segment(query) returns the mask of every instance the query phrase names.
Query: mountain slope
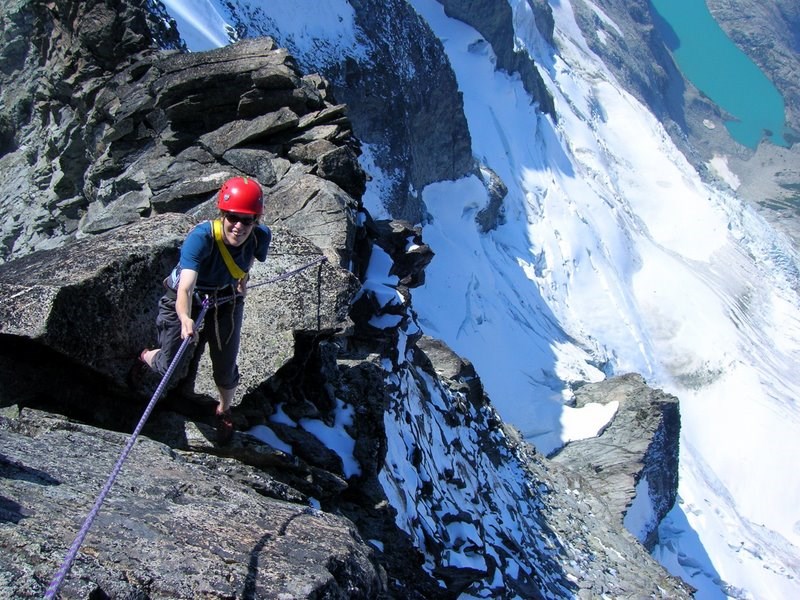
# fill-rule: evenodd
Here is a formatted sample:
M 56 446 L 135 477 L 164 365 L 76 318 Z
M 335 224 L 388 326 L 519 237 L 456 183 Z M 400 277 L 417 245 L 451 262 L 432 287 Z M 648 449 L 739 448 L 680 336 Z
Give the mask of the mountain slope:
M 422 326 L 474 362 L 499 413 L 547 453 L 569 440 L 592 436 L 609 416 L 567 406 L 574 387 L 612 373 L 635 371 L 681 399 L 683 419 L 681 501 L 661 529 L 662 543 L 655 552 L 661 561 L 700 588 L 702 596 L 775 597 L 796 595 L 800 540 L 794 506 L 800 487 L 791 459 L 800 449 L 795 366 L 800 355 L 796 255 L 791 245 L 737 198 L 704 184 L 655 118 L 621 86 L 588 46 L 567 2 L 554 3 L 555 52 L 546 45 L 527 2 L 510 2 L 517 42 L 534 57 L 555 104 L 556 121 L 540 113 L 517 78 L 496 70 L 493 49 L 474 29 L 446 17 L 440 4 L 426 0 L 411 3 L 442 42 L 459 87 L 473 155 L 480 168 L 472 175 L 410 191 L 424 200 L 425 226 L 425 240 L 436 252 L 425 287 L 413 295 Z M 302 47 L 314 40 L 340 40 L 332 49 L 355 60 L 360 56 L 361 42 L 320 26 L 333 22 L 344 28 L 351 5 L 340 1 L 302 5 L 274 28 L 292 25 L 293 44 Z M 208 41 L 225 45 L 234 31 L 220 15 L 236 9 L 236 3 L 207 3 L 188 13 Z M 508 190 L 495 229 L 479 227 L 474 219 L 490 202 L 482 175 L 495 172 Z M 366 164 L 373 178 L 365 197 L 375 215 L 387 208 L 381 191 L 393 182 L 391 164 Z M 276 18 L 262 11 L 240 13 L 249 19 Z M 184 3 L 170 2 L 175 17 Z
M 706 186 L 672 144 L 661 126 L 615 83 L 614 78 L 586 47 L 566 3 L 554 10 L 559 54 L 548 72 L 560 120 L 554 130 L 544 122 L 539 139 L 532 133 L 498 161 L 513 165 L 507 202 L 508 224 L 478 247 L 453 234 L 455 227 L 425 228 L 426 239 L 436 250 L 439 230 L 462 255 L 453 263 L 476 264 L 472 249 L 483 253 L 493 273 L 527 272 L 563 329 L 615 372 L 634 370 L 681 398 L 683 428 L 681 500 L 675 515 L 684 515 L 691 526 L 664 532 L 659 555 L 693 556 L 697 549 L 690 542 L 695 527 L 713 568 L 675 570 L 712 596 L 717 583 L 727 592 L 726 582 L 762 598 L 773 588 L 791 594 L 797 584 L 789 576 L 796 568 L 798 552 L 792 505 L 798 491 L 789 458 L 797 449 L 797 388 L 790 370 L 798 355 L 796 277 L 796 257 L 792 247 L 740 202 Z M 531 326 L 529 335 L 542 341 L 514 347 L 510 338 L 487 354 L 483 335 L 443 330 L 435 332 L 475 362 L 480 373 L 496 373 L 514 364 L 534 382 L 536 362 L 520 365 L 518 357 L 527 357 L 548 344 L 546 330 Z M 488 127 L 490 115 L 469 116 L 475 147 L 485 139 L 475 129 L 486 128 L 487 144 L 503 143 L 532 120 L 512 117 L 508 106 L 492 113 L 506 117 L 506 127 Z M 505 419 L 541 422 L 519 406 L 519 392 L 487 379 L 487 389 Z M 440 305 L 454 306 L 456 295 L 444 296 L 434 272 L 424 295 L 415 294 L 415 305 L 426 320 L 435 324 Z M 482 294 L 483 323 L 518 322 L 518 313 Z M 461 85 L 477 91 L 494 85 L 475 81 L 476 67 L 452 61 Z M 458 25 L 440 18 L 434 3 L 420 3 L 449 30 L 433 28 L 455 47 Z M 510 244 L 490 243 L 502 235 L 513 236 L 518 252 L 499 269 L 496 262 Z M 443 209 L 447 190 L 430 190 L 426 203 Z M 784 439 L 790 453 L 776 455 L 768 439 Z M 517 34 L 535 56 L 537 39 L 526 40 L 518 23 Z M 571 371 L 569 362 L 556 359 L 553 371 Z M 527 235 L 529 249 L 521 249 L 517 237 Z M 768 496 L 751 497 L 753 483 Z M 468 295 L 464 307 L 476 305 L 476 298 Z M 703 577 L 722 580 L 706 586 Z M 521 231 L 510 224 L 528 221 Z M 551 428 L 563 427 L 564 415 Z M 775 549 L 774 538 L 787 540 Z M 503 175 L 503 167 L 488 165 Z
M 554 7 L 558 55 L 545 71 L 560 119 L 554 127 L 512 100 L 521 94 L 512 81 L 500 88 L 497 74 L 480 69 L 480 61 L 468 51 L 472 39 L 461 24 L 443 18 L 436 2 L 414 2 L 443 39 L 463 90 L 475 150 L 507 183 L 506 224 L 488 236 L 477 235 L 468 213 L 450 205 L 452 197 L 470 197 L 476 207 L 482 206 L 480 184 L 429 187 L 423 196 L 434 220 L 423 232 L 440 260 L 430 265 L 428 285 L 413 298 L 424 323 L 461 353 L 473 360 L 501 414 L 541 445 L 540 430 L 568 431 L 569 409 L 544 426 L 541 418 L 570 390 L 552 385 L 554 372 L 565 382 L 584 380 L 586 367 L 573 359 L 575 350 L 589 349 L 595 362 L 614 372 L 635 371 L 680 397 L 683 423 L 681 503 L 663 530 L 658 556 L 711 597 L 741 589 L 758 597 L 768 597 L 773 589 L 796 592 L 797 534 L 791 506 L 799 491 L 790 458 L 798 448 L 797 386 L 791 367 L 799 356 L 795 250 L 741 202 L 705 185 L 653 117 L 617 85 L 614 78 L 586 46 L 566 2 Z M 539 62 L 548 66 L 547 56 L 536 55 L 540 40 L 523 35 L 531 29 L 521 2 L 516 22 L 517 36 Z M 458 276 L 466 264 L 481 273 L 471 285 Z M 776 453 L 770 439 L 781 439 L 789 453 Z M 566 337 L 579 341 L 572 353 L 562 351 Z M 552 337 L 552 314 L 566 336 Z M 514 281 L 505 293 L 500 278 Z M 516 334 L 525 319 L 530 323 L 521 336 Z M 536 409 L 524 404 L 525 397 L 536 401 Z M 466 327 L 452 322 L 463 314 Z M 537 292 L 550 311 L 540 309 Z M 703 547 L 694 545 L 694 527 Z M 521 373 L 513 381 L 503 373 Z M 445 305 L 450 319 L 441 319 Z
M 105 1 L 42 3 L 4 2 L 0 21 L 8 30 L 6 56 L 31 39 L 26 56 L 2 76 L 20 87 L 0 90 L 4 105 L 31 109 L 4 112 L 16 131 L 0 162 L 3 180 L 29 201 L 9 203 L 8 222 L 29 224 L 41 237 L 12 236 L 11 255 L 0 267 L 0 480 L 0 596 L 40 597 L 122 441 L 120 434 L 147 423 L 137 448 L 130 437 L 130 464 L 111 493 L 91 535 L 79 550 L 62 589 L 66 596 L 142 596 L 173 599 L 203 596 L 377 598 L 628 596 L 689 597 L 687 586 L 667 573 L 622 526 L 621 512 L 635 495 L 634 480 L 667 481 L 665 489 L 642 508 L 672 505 L 677 474 L 676 399 L 664 402 L 637 377 L 617 378 L 589 387 L 618 416 L 608 438 L 624 448 L 614 466 L 622 476 L 606 490 L 593 465 L 571 460 L 565 469 L 543 457 L 498 418 L 473 367 L 436 340 L 424 339 L 410 302 L 433 255 L 417 228 L 397 221 L 375 221 L 360 203 L 366 182 L 346 105 L 335 103 L 324 77 L 299 72 L 295 58 L 266 37 L 245 40 L 206 52 L 160 51 L 155 42 L 175 31 L 162 14 L 151 24 L 146 0 L 131 0 L 112 12 Z M 243 374 L 232 411 L 237 430 L 228 444 L 214 441 L 212 366 L 201 356 L 192 395 L 175 388 L 143 405 L 150 392 L 179 383 L 131 369 L 141 348 L 153 343 L 153 312 L 186 231 L 215 212 L 217 186 L 233 173 L 257 178 L 265 184 L 265 220 L 275 232 L 268 262 L 252 267 L 240 359 Z M 502 181 L 487 174 L 497 202 L 502 199 Z M 642 537 L 652 533 L 654 521 L 639 520 Z M 136 40 L 135 53 L 117 40 Z M 488 214 L 481 230 L 496 226 Z

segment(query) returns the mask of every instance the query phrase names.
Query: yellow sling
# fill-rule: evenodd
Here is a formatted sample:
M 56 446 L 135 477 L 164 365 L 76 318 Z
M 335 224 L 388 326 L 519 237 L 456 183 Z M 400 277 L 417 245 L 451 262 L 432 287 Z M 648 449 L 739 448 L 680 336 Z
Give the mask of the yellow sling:
M 221 219 L 212 220 L 213 235 L 225 263 L 230 273 L 235 280 L 240 280 L 248 274 L 240 268 L 235 262 L 223 241 L 223 225 Z

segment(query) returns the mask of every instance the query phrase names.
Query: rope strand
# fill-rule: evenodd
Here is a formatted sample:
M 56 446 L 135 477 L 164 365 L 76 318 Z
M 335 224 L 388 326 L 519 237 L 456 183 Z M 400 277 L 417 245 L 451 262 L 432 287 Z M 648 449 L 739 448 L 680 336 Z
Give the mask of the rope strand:
M 318 256 L 316 259 L 299 267 L 267 280 L 252 285 L 248 285 L 248 290 L 252 289 L 273 283 L 286 279 L 313 266 L 327 261 L 327 257 L 323 256 Z M 233 300 L 236 294 L 216 299 L 216 304 L 219 304 Z
M 140 420 L 122 452 L 106 482 L 71 546 L 63 563 L 47 590 L 45 599 L 49 600 L 54 598 L 60 588 L 76 557 L 78 551 L 86 536 L 104 501 L 120 472 L 124 462 L 130 453 L 137 438 L 183 356 L 193 338 L 187 337 L 182 343 L 153 395 Z M 196 321 L 197 325 L 201 324 L 210 305 L 210 300 L 206 298 Z

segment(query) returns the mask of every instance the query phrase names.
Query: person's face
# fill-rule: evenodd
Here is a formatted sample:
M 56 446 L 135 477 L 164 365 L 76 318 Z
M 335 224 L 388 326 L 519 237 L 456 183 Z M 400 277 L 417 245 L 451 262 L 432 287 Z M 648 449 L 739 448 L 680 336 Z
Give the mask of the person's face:
M 238 247 L 246 241 L 256 223 L 256 217 L 252 215 L 243 215 L 235 213 L 225 213 L 223 220 L 223 230 L 225 243 L 231 246 Z

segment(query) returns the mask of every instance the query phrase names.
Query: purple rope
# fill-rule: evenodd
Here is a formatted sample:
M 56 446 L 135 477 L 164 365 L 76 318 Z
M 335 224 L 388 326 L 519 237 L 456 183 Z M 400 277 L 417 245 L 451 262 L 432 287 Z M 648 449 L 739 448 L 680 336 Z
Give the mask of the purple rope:
M 102 505 L 131 450 L 139 434 L 173 374 L 192 339 L 188 336 L 182 343 L 153 395 L 140 420 L 117 461 L 110 475 L 83 524 L 59 570 L 49 586 L 45 596 L 45 600 L 52 600 L 60 588 L 76 557 L 77 553 Z M 210 300 L 206 297 L 196 320 L 196 328 L 201 324 L 210 305 Z

